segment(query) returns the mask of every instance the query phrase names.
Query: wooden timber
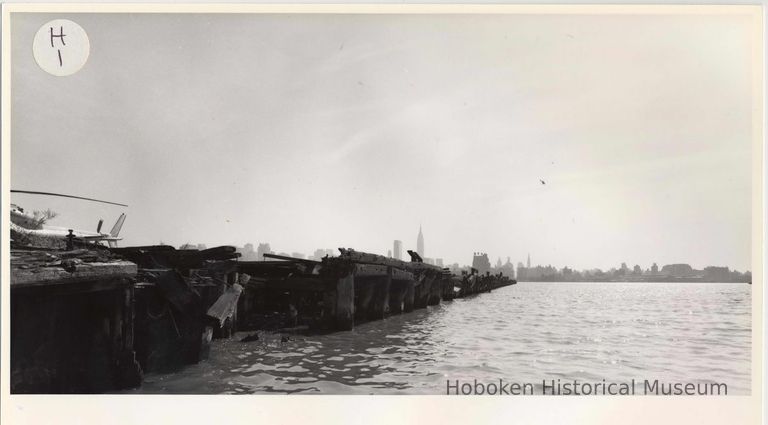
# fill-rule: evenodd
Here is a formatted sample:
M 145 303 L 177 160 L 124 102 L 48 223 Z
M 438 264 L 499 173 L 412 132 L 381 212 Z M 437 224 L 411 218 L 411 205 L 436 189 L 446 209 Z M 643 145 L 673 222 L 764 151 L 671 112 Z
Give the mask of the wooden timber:
M 16 289 L 37 286 L 63 285 L 81 282 L 88 282 L 95 287 L 102 286 L 115 278 L 136 276 L 137 266 L 133 263 L 106 255 L 89 255 L 87 250 L 69 251 L 37 251 L 11 250 L 11 288 Z
M 318 261 L 292 257 L 280 255 L 266 253 L 262 255 L 266 258 L 272 258 L 280 260 L 284 260 L 296 262 L 309 263 L 316 264 L 320 264 L 320 262 Z
M 339 330 L 351 330 L 354 325 L 354 310 L 355 288 L 355 276 L 351 273 L 338 279 L 336 285 L 336 298 L 335 321 Z

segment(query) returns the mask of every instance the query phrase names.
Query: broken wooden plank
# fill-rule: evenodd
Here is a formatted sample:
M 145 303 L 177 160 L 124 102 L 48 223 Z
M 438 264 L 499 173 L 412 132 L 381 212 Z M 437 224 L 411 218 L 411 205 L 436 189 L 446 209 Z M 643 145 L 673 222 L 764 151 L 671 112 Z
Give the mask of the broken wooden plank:
M 182 313 L 191 318 L 199 318 L 202 312 L 202 301 L 199 295 L 191 289 L 182 276 L 175 270 L 168 271 L 155 274 L 155 282 L 159 290 L 168 301 Z
M 206 315 L 218 322 L 219 327 L 222 327 L 227 319 L 233 316 L 237 306 L 237 302 L 242 292 L 243 288 L 238 284 L 233 284 L 227 288 L 214 304 L 210 307 L 206 313 Z
M 307 263 L 320 264 L 320 262 L 318 261 L 306 259 L 280 255 L 274 254 L 267 253 L 263 254 L 263 258 L 272 258 L 292 262 L 298 262 Z
M 229 246 L 225 245 L 223 246 L 213 247 L 199 251 L 199 256 L 207 260 L 224 260 L 236 258 L 240 257 L 240 254 L 236 252 L 236 248 L 233 246 Z
M 116 261 L 107 263 L 86 263 L 76 264 L 74 270 L 71 272 L 59 267 L 37 267 L 26 269 L 12 268 L 10 283 L 12 289 L 29 286 L 61 284 L 80 281 L 101 280 L 110 280 L 117 277 L 131 277 L 137 275 L 137 268 L 136 264 L 125 261 Z
M 206 261 L 220 261 L 234 259 L 240 257 L 239 253 L 235 252 L 235 248 L 230 246 L 222 246 L 208 249 L 201 251 L 195 249 L 185 250 L 177 250 L 171 247 L 165 245 L 145 247 L 112 248 L 111 251 L 125 258 L 138 264 L 144 268 L 150 268 L 160 266 L 183 270 L 188 269 L 204 268 Z

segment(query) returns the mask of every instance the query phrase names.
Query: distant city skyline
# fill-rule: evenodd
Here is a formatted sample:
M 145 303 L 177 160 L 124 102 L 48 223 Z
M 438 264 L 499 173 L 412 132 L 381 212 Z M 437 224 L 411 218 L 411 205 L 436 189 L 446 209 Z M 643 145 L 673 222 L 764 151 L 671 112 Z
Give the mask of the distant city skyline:
M 517 262 L 517 267 L 514 266 L 510 256 L 506 256 L 508 262 L 501 264 L 501 256 L 497 256 L 496 268 L 507 265 L 512 264 L 513 273 L 521 269 L 534 269 L 555 271 L 572 270 L 590 272 L 610 272 L 614 270 L 629 270 L 628 262 L 622 262 L 618 269 L 615 264 L 607 267 L 594 266 L 576 267 L 561 264 L 553 266 L 553 263 L 532 263 L 530 252 L 527 252 L 525 262 Z M 709 268 L 725 268 L 742 273 L 751 272 L 751 268 L 739 269 L 727 264 L 693 264 L 684 261 L 672 262 L 654 262 L 644 268 L 638 263 L 633 263 L 632 269 L 636 274 L 639 270 L 644 273 L 649 272 L 653 274 L 664 273 L 664 270 L 659 271 L 659 263 L 664 267 L 671 267 L 684 266 L 694 270 L 701 270 Z M 468 262 L 457 261 L 451 262 L 445 262 L 443 258 L 422 257 L 425 263 L 441 266 L 458 266 L 463 268 L 472 267 L 477 268 L 478 259 L 481 255 L 484 259 L 480 262 L 487 265 L 480 267 L 484 270 L 491 268 L 489 257 L 488 253 L 474 252 Z M 243 256 L 240 260 L 264 259 L 263 253 L 274 253 L 269 243 L 259 243 L 258 250 L 254 251 L 252 243 L 248 242 L 241 246 L 234 245 Z M 298 258 L 306 258 L 319 261 L 325 256 L 338 256 L 338 249 L 323 248 L 314 250 L 314 255 L 306 255 L 302 252 L 286 250 L 279 255 L 291 256 Z M 402 258 L 403 246 L 402 241 L 394 240 L 393 249 L 364 251 L 410 262 L 410 258 Z M 180 244 L 179 249 L 205 249 L 209 245 L 202 243 L 188 243 Z M 423 226 L 420 225 L 417 237 L 417 253 L 419 245 L 423 251 L 424 243 Z M 400 252 L 400 257 L 396 256 Z
M 645 282 L 664 281 L 711 282 L 751 282 L 751 270 L 738 270 L 725 266 L 708 266 L 698 269 L 686 263 L 664 264 L 660 270 L 656 263 L 645 269 L 636 264 L 631 268 L 625 263 L 621 263 L 620 267 L 612 267 L 607 270 L 596 268 L 580 270 L 573 269 L 567 266 L 560 268 L 550 265 L 542 266 L 542 265 L 523 267 L 518 262 L 517 276 L 520 281 L 630 281 Z
M 698 268 L 686 263 L 659 264 L 655 263 L 646 267 L 635 264 L 631 266 L 623 261 L 618 267 L 614 266 L 604 270 L 598 267 L 585 268 L 580 270 L 566 265 L 558 266 L 537 264 L 532 266 L 530 252 L 527 256 L 525 265 L 519 261 L 516 269 L 509 256 L 504 264 L 499 256 L 495 265 L 492 267 L 489 255 L 483 252 L 474 252 L 471 265 L 457 263 L 444 265 L 442 258 L 423 258 L 425 263 L 447 267 L 457 274 L 460 269 L 466 270 L 472 267 L 482 274 L 489 272 L 502 274 L 525 281 L 609 281 L 613 280 L 648 281 L 673 279 L 688 281 L 721 282 L 740 282 L 751 281 L 751 270 L 739 270 L 726 265 L 708 265 Z M 296 258 L 307 258 L 319 261 L 326 255 L 336 255 L 332 250 L 318 249 L 314 255 L 306 256 L 299 252 L 293 252 L 289 255 Z M 257 259 L 251 242 L 238 249 L 242 256 L 240 260 L 247 261 Z M 205 249 L 205 244 L 188 244 L 180 248 Z M 389 249 L 386 256 L 392 257 L 393 250 Z M 259 244 L 260 249 L 264 246 L 269 246 L 269 244 Z M 258 259 L 265 259 L 259 255 Z
M 467 264 L 475 251 L 522 260 L 530 250 L 536 262 L 606 269 L 629 259 L 640 264 L 726 265 L 740 270 L 751 269 L 752 221 L 753 106 L 759 94 L 753 87 L 752 17 L 748 14 L 455 14 L 439 15 L 403 14 L 142 14 L 66 14 L 88 32 L 91 53 L 81 71 L 66 77 L 51 76 L 38 67 L 28 42 L 44 23 L 62 14 L 22 13 L 13 16 L 11 56 L 11 188 L 46 191 L 104 199 L 130 205 L 127 209 L 68 199 L 13 194 L 11 201 L 30 211 L 51 209 L 60 215 L 49 224 L 95 230 L 100 217 L 109 224 L 126 211 L 121 246 L 202 241 L 211 246 L 269 240 L 275 250 L 311 254 L 319 247 L 350 247 L 361 251 L 386 253 L 395 237 L 404 241 L 403 249 L 419 250 L 414 231 L 423 223 L 429 258 Z
M 751 268 L 740 269 L 727 264 L 693 264 L 684 261 L 676 262 L 654 262 L 650 264 L 641 265 L 633 262 L 624 262 L 606 267 L 591 266 L 583 267 L 575 267 L 565 264 L 539 263 L 532 263 L 530 252 L 526 257 L 526 263 L 519 261 L 514 269 L 544 269 L 560 271 L 566 269 L 578 271 L 594 271 L 609 272 L 613 270 L 621 270 L 625 272 L 660 274 L 667 273 L 666 268 L 675 269 L 681 267 L 691 270 L 703 270 L 709 268 L 725 268 L 743 273 L 752 271 Z M 485 268 L 491 267 L 489 258 L 493 257 L 486 253 L 480 252 L 474 252 L 467 262 L 446 262 L 441 258 L 424 258 L 425 262 L 440 266 L 458 265 L 460 267 L 476 267 L 479 256 L 485 258 L 481 261 L 486 264 Z M 331 256 L 338 255 L 338 250 L 326 248 L 315 250 L 313 255 L 307 255 L 302 252 L 292 251 L 289 255 L 298 258 L 305 258 L 319 260 L 326 255 Z M 394 254 L 401 245 L 401 241 L 395 239 L 394 244 L 395 250 L 389 249 L 385 252 L 381 251 L 370 251 L 373 253 L 399 259 Z M 254 252 L 252 243 L 246 243 L 242 247 L 236 246 L 246 259 L 253 259 L 250 255 Z M 178 247 L 182 249 L 187 248 L 194 249 L 205 249 L 208 245 L 201 243 L 185 243 Z M 272 253 L 269 243 L 259 243 L 258 258 L 261 258 L 263 253 Z M 497 256 L 496 268 L 513 263 L 510 256 L 506 256 L 506 262 L 502 264 L 502 256 Z M 285 250 L 285 255 L 290 250 Z

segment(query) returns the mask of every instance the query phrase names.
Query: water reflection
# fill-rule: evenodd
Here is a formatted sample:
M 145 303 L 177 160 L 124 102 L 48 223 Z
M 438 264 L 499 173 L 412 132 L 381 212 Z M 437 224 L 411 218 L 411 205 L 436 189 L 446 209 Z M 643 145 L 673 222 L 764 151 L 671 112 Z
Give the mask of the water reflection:
M 142 388 L 130 392 L 173 393 L 444 394 L 447 379 L 528 382 L 540 389 L 542 379 L 567 379 L 621 381 L 646 378 L 682 382 L 726 382 L 730 394 L 749 394 L 751 335 L 751 286 L 734 284 L 561 283 L 522 283 L 512 287 L 357 326 L 354 331 L 312 336 L 296 335 L 283 344 L 279 335 L 261 333 L 259 341 L 239 342 L 246 332 L 230 340 L 214 342 L 209 360 L 170 375 L 148 375 Z

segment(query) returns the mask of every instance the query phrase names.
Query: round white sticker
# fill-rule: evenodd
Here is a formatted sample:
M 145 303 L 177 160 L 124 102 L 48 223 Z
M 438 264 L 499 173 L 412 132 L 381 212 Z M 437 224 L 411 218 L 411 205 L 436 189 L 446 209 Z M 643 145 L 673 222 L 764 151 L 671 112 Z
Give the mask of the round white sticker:
M 90 51 L 90 45 L 88 37 L 84 29 L 74 22 L 64 19 L 56 19 L 45 24 L 37 31 L 33 43 L 33 54 L 36 61 L 43 70 L 55 76 L 68 76 L 80 70 L 87 61 Z

